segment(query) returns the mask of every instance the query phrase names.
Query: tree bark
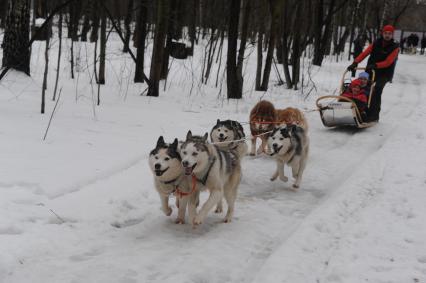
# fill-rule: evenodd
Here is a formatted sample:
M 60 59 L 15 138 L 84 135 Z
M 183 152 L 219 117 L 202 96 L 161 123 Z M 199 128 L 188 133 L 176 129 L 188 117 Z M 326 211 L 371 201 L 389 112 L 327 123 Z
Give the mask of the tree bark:
M 55 85 L 52 99 L 53 101 L 56 99 L 56 95 L 59 77 L 60 69 L 61 56 L 62 42 L 62 28 L 63 18 L 63 14 L 61 11 L 59 15 L 58 28 L 58 35 L 59 43 L 58 50 L 57 69 L 56 77 L 55 81 Z
M 100 19 L 99 15 L 99 11 L 101 8 L 98 1 L 101 1 L 99 0 L 93 0 L 92 5 L 93 5 L 92 12 L 92 25 L 91 29 L 90 42 L 96 42 L 98 39 L 99 23 Z
M 99 77 L 98 75 L 99 84 L 105 84 L 105 72 L 106 42 L 106 21 L 107 21 L 105 12 L 102 8 L 101 15 L 101 21 L 100 42 L 100 56 L 99 61 L 100 59 L 99 70 Z
M 248 35 L 249 19 L 251 8 L 251 1 L 253 0 L 244 0 L 243 4 L 242 25 L 241 30 L 240 47 L 238 52 L 237 65 L 237 77 L 240 85 L 243 86 L 243 78 L 242 71 L 243 69 L 244 55 L 246 47 L 247 37 Z
M 139 12 L 137 20 L 136 32 L 136 36 L 135 38 L 137 51 L 136 60 L 136 64 L 134 82 L 144 82 L 143 71 L 144 73 L 144 65 L 145 47 L 145 43 L 147 32 L 147 27 L 146 29 L 147 21 L 147 8 L 145 4 L 145 0 L 139 0 Z
M 258 33 L 257 48 L 257 64 L 256 71 L 255 86 L 255 90 L 260 90 L 261 86 L 262 75 L 263 55 L 263 47 L 262 49 L 263 41 L 263 35 L 262 31 L 259 31 Z
M 132 18 L 133 12 L 133 8 L 134 2 L 133 0 L 129 0 L 128 3 L 127 11 L 125 19 L 125 41 L 123 49 L 123 52 L 128 52 L 129 48 L 129 44 L 131 35 L 131 30 L 130 26 Z
M 239 21 L 240 7 L 241 1 L 239 0 L 231 0 L 228 31 L 228 42 L 227 65 L 227 99 L 238 99 L 242 98 L 242 86 L 239 82 L 237 71 L 237 64 L 236 60 L 237 54 L 238 27 Z
M 270 7 L 271 21 L 269 35 L 269 40 L 267 54 L 265 61 L 265 65 L 264 69 L 262 82 L 261 86 L 259 90 L 264 91 L 268 89 L 269 78 L 272 65 L 273 53 L 274 53 L 276 37 L 276 33 L 277 19 L 275 9 L 275 4 L 276 4 L 275 0 L 270 0 L 269 3 Z
M 6 20 L 6 28 L 4 33 L 4 37 L 2 45 L 3 49 L 3 54 L 2 67 L 11 68 L 23 72 L 28 75 L 30 75 L 30 49 L 29 45 L 30 15 L 30 5 L 29 0 L 8 0 L 8 10 Z
M 159 97 L 159 83 L 161 76 L 161 72 L 163 64 L 163 60 L 164 46 L 166 37 L 167 29 L 168 0 L 157 0 L 157 18 L 155 28 L 155 33 L 153 47 L 151 63 L 150 74 L 150 79 L 149 77 L 150 84 L 148 88 L 147 96 Z
M 46 39 L 45 58 L 45 67 L 43 79 L 42 91 L 41 110 L 41 114 L 44 114 L 45 112 L 45 101 L 47 85 L 48 66 L 49 64 L 49 47 L 50 39 L 49 35 Z M 50 23 L 47 28 L 49 29 L 50 27 Z

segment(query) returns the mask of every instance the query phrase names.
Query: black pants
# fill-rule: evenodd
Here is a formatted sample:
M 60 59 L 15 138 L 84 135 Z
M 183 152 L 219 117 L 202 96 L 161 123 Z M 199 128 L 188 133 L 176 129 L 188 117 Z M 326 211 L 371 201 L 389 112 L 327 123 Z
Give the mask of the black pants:
M 390 79 L 386 76 L 378 76 L 376 79 L 376 83 L 375 88 L 372 95 L 371 102 L 368 113 L 368 116 L 369 120 L 379 120 L 379 115 L 381 108 L 381 97 L 383 89 L 388 81 Z

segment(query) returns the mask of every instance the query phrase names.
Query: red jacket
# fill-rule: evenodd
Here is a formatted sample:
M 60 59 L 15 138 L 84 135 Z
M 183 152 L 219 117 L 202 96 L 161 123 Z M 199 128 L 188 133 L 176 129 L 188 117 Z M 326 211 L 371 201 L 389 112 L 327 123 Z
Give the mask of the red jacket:
M 354 99 L 360 101 L 364 103 L 368 103 L 368 99 L 366 93 L 362 90 L 357 94 L 353 94 L 352 92 L 348 91 L 342 94 L 342 96 L 352 99 Z

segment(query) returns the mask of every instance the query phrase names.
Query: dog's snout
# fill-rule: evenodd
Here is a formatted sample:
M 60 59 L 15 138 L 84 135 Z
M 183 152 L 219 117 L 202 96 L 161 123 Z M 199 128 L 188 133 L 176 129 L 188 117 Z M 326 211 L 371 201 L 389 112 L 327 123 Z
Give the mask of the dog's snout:
M 156 170 L 160 170 L 161 168 L 161 164 L 157 163 L 154 165 L 154 166 Z
M 182 161 L 182 164 L 184 167 L 188 167 L 189 163 L 189 162 L 185 160 L 186 161 Z
M 219 135 L 220 138 L 223 138 L 224 136 L 223 132 L 222 134 L 221 132 Z
M 272 144 L 273 148 L 277 148 L 278 146 L 278 144 L 274 143 L 273 142 L 273 146 Z

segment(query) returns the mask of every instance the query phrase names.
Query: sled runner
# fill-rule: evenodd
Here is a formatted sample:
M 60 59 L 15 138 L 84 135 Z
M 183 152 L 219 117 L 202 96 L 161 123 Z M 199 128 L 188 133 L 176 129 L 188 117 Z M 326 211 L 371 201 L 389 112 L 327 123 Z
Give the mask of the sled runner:
M 328 95 L 317 98 L 316 104 L 319 111 L 322 122 L 326 127 L 352 126 L 359 128 L 366 128 L 374 125 L 378 122 L 369 122 L 365 121 L 366 115 L 360 110 L 352 99 L 340 95 L 349 87 L 351 80 L 349 79 L 344 79 L 349 70 L 345 70 L 342 77 L 340 88 L 339 95 Z M 375 73 L 372 69 L 372 77 L 369 82 L 370 86 L 368 97 L 367 110 L 370 106 L 371 100 L 375 86 Z M 365 70 L 365 68 L 357 68 L 357 70 Z

